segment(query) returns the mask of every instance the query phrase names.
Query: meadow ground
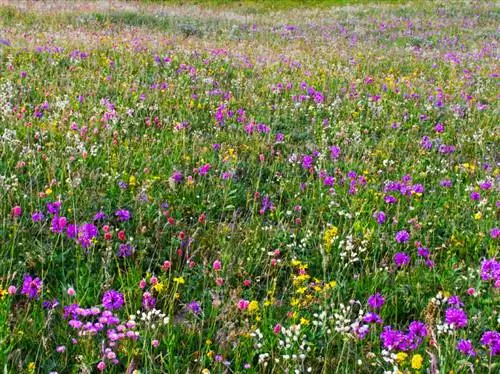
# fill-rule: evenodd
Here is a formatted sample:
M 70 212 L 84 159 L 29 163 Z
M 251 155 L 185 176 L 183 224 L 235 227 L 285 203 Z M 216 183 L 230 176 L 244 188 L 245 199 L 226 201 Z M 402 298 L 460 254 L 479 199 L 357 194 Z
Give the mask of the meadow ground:
M 180 6 L 178 2 L 0 2 L 0 368 L 7 373 L 336 373 L 493 373 L 499 370 L 500 338 L 498 309 L 500 298 L 498 159 L 499 131 L 498 3 L 486 1 L 349 2 L 330 0 L 298 6 L 296 0 L 273 2 L 211 0 L 201 6 L 194 0 Z

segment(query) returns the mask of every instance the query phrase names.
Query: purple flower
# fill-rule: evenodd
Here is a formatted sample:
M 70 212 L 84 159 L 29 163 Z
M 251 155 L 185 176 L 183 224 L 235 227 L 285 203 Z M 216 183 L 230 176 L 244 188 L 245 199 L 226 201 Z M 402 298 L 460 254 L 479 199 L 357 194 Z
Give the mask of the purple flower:
M 423 322 L 419 321 L 412 321 L 408 327 L 409 333 L 410 336 L 414 337 L 423 338 L 427 336 L 427 330 L 426 326 Z
M 337 146 L 335 145 L 330 147 L 330 155 L 331 159 L 338 159 L 340 156 L 340 148 Z
M 211 165 L 207 163 L 199 168 L 198 171 L 201 176 L 203 176 L 207 175 L 210 169 L 211 169 Z
M 399 243 L 404 243 L 408 241 L 409 237 L 409 233 L 405 230 L 400 230 L 402 231 L 398 231 L 395 235 L 395 240 Z
M 368 303 L 369 307 L 373 310 L 381 308 L 384 304 L 385 302 L 385 297 L 383 296 L 378 292 L 376 294 L 372 295 L 368 298 Z
M 121 293 L 114 290 L 110 290 L 105 293 L 102 299 L 102 303 L 105 308 L 108 309 L 118 309 L 122 307 L 124 303 L 124 297 Z
M 60 217 L 56 215 L 55 215 L 52 220 L 51 223 L 51 231 L 55 233 L 62 233 L 67 224 L 67 220 L 66 217 Z
M 481 197 L 479 192 L 475 191 L 473 191 L 470 195 L 470 199 L 476 201 L 480 199 Z
M 124 209 L 120 209 L 115 212 L 115 216 L 121 221 L 128 221 L 131 217 L 131 215 L 129 211 Z
M 145 292 L 143 295 L 142 305 L 146 310 L 150 310 L 154 308 L 156 304 L 157 299 L 150 294 L 149 292 Z
M 417 250 L 417 254 L 422 257 L 427 258 L 429 257 L 430 253 L 429 249 L 425 247 L 421 247 L 419 246 Z
M 59 212 L 60 211 L 61 203 L 60 201 L 56 201 L 52 203 L 47 203 L 47 210 L 50 214 L 55 215 L 57 215 Z
M 464 305 L 462 301 L 460 300 L 459 296 L 455 295 L 451 296 L 450 296 L 448 300 L 448 304 L 456 307 L 460 307 Z
M 410 348 L 410 341 L 405 333 L 401 331 L 392 329 L 391 326 L 385 326 L 383 331 L 380 335 L 380 337 L 383 347 L 388 350 L 396 350 L 405 351 Z
M 468 322 L 468 318 L 466 313 L 461 309 L 460 308 L 450 307 L 445 312 L 445 320 L 448 324 L 453 326 L 455 328 L 459 328 L 464 327 L 466 326 Z
M 391 195 L 387 195 L 384 197 L 384 201 L 389 204 L 393 204 L 397 203 L 397 199 L 393 196 Z
M 284 142 L 285 138 L 285 137 L 283 133 L 277 133 L 275 137 L 275 141 L 276 143 L 280 143 Z
M 131 244 L 127 243 L 122 243 L 121 245 L 120 243 L 119 249 L 117 255 L 119 257 L 128 257 L 132 255 L 135 251 L 135 249 Z
M 177 183 L 180 183 L 182 181 L 183 177 L 182 173 L 181 173 L 178 171 L 174 171 L 174 172 L 171 177 L 171 179 Z
M 496 227 L 495 227 L 490 230 L 490 234 L 491 238 L 496 239 L 500 236 L 500 228 Z
M 95 214 L 93 219 L 94 221 L 98 221 L 107 219 L 107 215 L 102 211 L 100 211 Z
M 489 281 L 493 280 L 495 283 L 495 288 L 497 283 L 499 283 L 500 279 L 500 262 L 497 262 L 496 259 L 492 258 L 493 259 L 486 259 L 482 261 L 481 266 L 481 279 L 484 281 Z
M 379 315 L 373 312 L 369 312 L 363 317 L 363 321 L 366 323 L 382 323 L 382 320 Z
M 476 353 L 473 347 L 471 340 L 460 339 L 456 345 L 456 349 L 460 352 L 465 355 L 471 356 L 471 357 L 476 355 Z
M 452 187 L 452 181 L 449 179 L 445 179 L 440 181 L 440 186 L 445 187 L 443 188 L 448 188 Z
M 38 277 L 34 279 L 31 275 L 27 274 L 24 276 L 23 283 L 21 294 L 25 294 L 28 298 L 33 299 L 38 299 L 39 296 L 41 292 L 42 286 L 42 282 Z
M 304 155 L 302 158 L 302 166 L 304 169 L 308 169 L 312 167 L 313 163 L 313 157 L 310 155 Z
M 32 213 L 32 218 L 33 222 L 38 222 L 43 220 L 44 219 L 44 215 L 43 212 L 39 211 Z
M 400 267 L 404 266 L 408 264 L 410 260 L 410 256 L 404 252 L 399 252 L 394 255 L 393 259 L 396 266 Z
M 201 309 L 200 304 L 196 301 L 192 301 L 186 305 L 186 309 L 193 314 L 197 315 L 201 313 Z
M 484 332 L 480 340 L 481 344 L 490 348 L 490 356 L 495 356 L 500 354 L 500 333 L 496 331 L 488 331 Z
M 383 224 L 386 220 L 386 215 L 383 211 L 379 211 L 374 213 L 373 218 L 376 219 L 376 220 L 379 225 Z

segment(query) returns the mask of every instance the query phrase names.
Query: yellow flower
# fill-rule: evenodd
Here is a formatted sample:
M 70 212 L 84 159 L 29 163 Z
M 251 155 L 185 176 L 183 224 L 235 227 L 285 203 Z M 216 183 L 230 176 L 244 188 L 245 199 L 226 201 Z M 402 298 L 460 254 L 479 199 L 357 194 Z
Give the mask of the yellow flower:
M 30 362 L 28 365 L 28 372 L 30 373 L 34 373 L 36 368 L 35 362 Z
M 335 281 L 331 281 L 327 284 L 327 288 L 335 288 L 337 284 L 337 282 Z
M 155 284 L 152 288 L 159 293 L 161 293 L 164 289 L 165 287 L 163 283 L 161 282 L 159 282 Z
M 482 213 L 480 212 L 478 212 L 474 214 L 474 219 L 476 220 L 480 220 L 482 217 Z
M 51 195 L 53 192 L 51 188 L 47 188 L 49 189 L 46 189 L 45 194 L 47 195 Z
M 129 179 L 129 185 L 133 187 L 137 186 L 136 185 L 136 177 L 134 176 L 130 176 Z
M 420 369 L 422 365 L 423 359 L 421 355 L 420 354 L 416 354 L 412 357 L 411 364 L 413 369 Z
M 248 310 L 251 314 L 259 309 L 259 304 L 256 300 L 252 300 L 249 304 L 248 306 Z
M 301 265 L 301 261 L 294 259 L 292 259 L 291 264 L 293 267 L 297 267 Z
M 330 252 L 334 239 L 338 236 L 338 229 L 336 226 L 332 226 L 326 230 L 325 231 L 323 239 L 326 252 Z
M 210 374 L 210 370 L 206 368 L 205 367 L 202 371 L 202 374 Z
M 0 287 L 0 300 L 4 298 L 8 293 L 8 292 Z
M 290 304 L 292 307 L 298 305 L 300 301 L 298 300 L 300 299 L 293 298 L 292 300 L 291 298 Z
M 305 293 L 306 289 L 307 291 L 307 287 L 302 287 L 296 290 L 298 291 L 295 291 L 299 294 L 301 294 Z
M 396 360 L 399 364 L 400 363 L 404 362 L 408 355 L 408 354 L 404 352 L 400 352 L 396 354 Z
M 306 319 L 302 317 L 300 320 L 300 324 L 306 326 L 309 324 L 309 320 Z
M 177 283 L 178 284 L 185 284 L 185 281 L 183 277 L 177 277 L 173 278 L 173 281 Z

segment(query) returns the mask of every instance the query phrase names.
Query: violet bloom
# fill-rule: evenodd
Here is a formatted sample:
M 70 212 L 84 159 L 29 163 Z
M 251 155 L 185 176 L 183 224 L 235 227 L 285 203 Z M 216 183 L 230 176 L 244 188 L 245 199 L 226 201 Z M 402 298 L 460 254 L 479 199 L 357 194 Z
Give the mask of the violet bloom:
M 456 345 L 456 349 L 463 354 L 472 357 L 476 355 L 476 353 L 473 347 L 471 340 L 460 339 Z
M 397 203 L 397 199 L 393 196 L 391 195 L 387 195 L 384 197 L 384 201 L 389 204 L 393 204 Z
M 115 216 L 117 217 L 119 221 L 128 221 L 131 217 L 131 215 L 129 211 L 124 209 L 120 209 L 115 212 Z
M 372 295 L 368 298 L 368 303 L 369 307 L 373 310 L 381 308 L 384 304 L 385 302 L 385 297 L 383 296 L 378 292 L 376 294 Z
M 304 169 L 308 169 L 312 167 L 313 163 L 313 157 L 309 155 L 304 155 L 302 159 L 302 166 Z
M 409 233 L 405 230 L 401 230 L 395 234 L 395 240 L 399 243 L 404 243 L 408 241 L 409 239 Z
M 113 290 L 111 290 L 106 292 L 103 296 L 102 301 L 103 306 L 107 309 L 119 309 L 123 306 L 124 302 L 124 296 L 120 292 Z
M 445 188 L 449 188 L 452 187 L 452 181 L 449 179 L 445 179 L 440 181 L 440 186 Z
M 429 249 L 425 247 L 418 247 L 417 252 L 418 255 L 427 259 L 429 257 L 430 253 Z
M 60 217 L 56 215 L 55 215 L 52 220 L 51 223 L 51 231 L 55 233 L 62 233 L 62 232 L 65 228 L 67 224 L 67 220 L 66 217 Z
M 38 277 L 34 279 L 31 275 L 27 274 L 24 276 L 23 283 L 21 294 L 27 295 L 26 296 L 30 299 L 38 299 L 39 296 L 41 292 L 42 286 L 42 282 Z
M 410 342 L 407 336 L 401 331 L 392 329 L 391 326 L 385 326 L 383 331 L 380 335 L 381 342 L 384 348 L 391 351 L 394 350 L 404 351 L 408 350 L 410 346 Z
M 383 322 L 379 315 L 373 312 L 369 312 L 363 317 L 363 321 L 366 323 L 381 323 Z
M 186 309 L 191 313 L 195 315 L 197 315 L 201 313 L 201 309 L 200 304 L 196 301 L 192 301 L 186 305 Z
M 143 295 L 142 305 L 146 310 L 150 310 L 154 308 L 156 304 L 157 299 L 150 294 L 152 293 L 146 292 Z
M 174 171 L 171 177 L 171 178 L 174 182 L 179 183 L 182 181 L 183 177 L 182 173 L 181 173 L 178 171 Z
M 484 332 L 480 340 L 481 344 L 488 347 L 490 350 L 490 356 L 495 356 L 500 354 L 500 333 L 496 331 L 487 331 L 485 332 Z
M 445 322 L 454 327 L 455 328 L 461 328 L 466 326 L 468 322 L 468 318 L 466 313 L 462 309 L 453 307 L 449 307 L 445 312 Z
M 476 191 L 473 191 L 470 195 L 470 199 L 476 201 L 480 199 L 481 197 L 480 193 Z
M 419 321 L 412 321 L 409 325 L 408 327 L 409 335 L 414 338 L 423 338 L 427 336 L 427 328 L 425 324 L 423 322 Z
M 135 249 L 131 244 L 127 243 L 124 243 L 120 244 L 117 254 L 118 257 L 128 257 L 132 255 L 135 251 Z
M 383 224 L 386 220 L 386 215 L 383 211 L 379 211 L 375 213 L 374 212 L 373 218 L 376 219 L 376 220 L 379 225 Z
M 496 239 L 500 236 L 500 228 L 496 227 L 495 227 L 490 230 L 490 234 L 491 238 Z
M 458 308 L 464 305 L 462 301 L 460 300 L 459 296 L 455 295 L 451 295 L 448 300 L 448 304 L 454 306 Z
M 59 213 L 61 205 L 61 203 L 60 201 L 56 201 L 52 203 L 47 203 L 46 207 L 48 212 L 53 215 L 57 215 Z
M 399 252 L 394 255 L 393 260 L 397 267 L 401 267 L 406 265 L 408 264 L 410 260 L 410 256 L 404 252 Z
M 337 146 L 335 145 L 330 147 L 330 155 L 331 159 L 338 159 L 340 156 L 340 148 Z
M 43 212 L 39 211 L 32 213 L 32 218 L 33 222 L 39 222 L 43 220 L 44 219 L 44 215 Z
M 495 258 L 491 259 L 486 259 L 482 261 L 481 266 L 481 279 L 484 281 L 489 281 L 493 280 L 495 284 L 495 288 L 496 287 L 500 280 L 500 262 L 497 262 Z
M 95 221 L 99 221 L 107 219 L 107 215 L 102 211 L 98 211 L 100 212 L 97 212 L 94 216 L 93 220 Z
M 275 137 L 275 142 L 278 143 L 283 143 L 285 140 L 285 135 L 282 133 L 277 133 Z

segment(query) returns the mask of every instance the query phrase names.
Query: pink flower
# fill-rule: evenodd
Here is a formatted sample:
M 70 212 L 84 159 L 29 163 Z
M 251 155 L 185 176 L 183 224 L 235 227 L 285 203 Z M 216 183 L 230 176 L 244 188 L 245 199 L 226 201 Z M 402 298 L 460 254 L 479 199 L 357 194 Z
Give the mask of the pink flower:
M 76 294 L 76 290 L 75 292 L 74 288 L 70 287 L 69 289 L 68 287 L 67 294 L 70 296 L 74 296 Z
M 219 276 L 216 280 L 216 284 L 219 286 L 222 286 L 224 283 L 224 279 L 220 277 Z
M 153 285 L 156 285 L 158 282 L 158 280 L 156 276 L 152 276 L 150 279 L 150 283 Z
M 471 289 L 470 287 L 467 291 L 467 294 L 471 296 L 474 296 L 475 292 L 475 289 L 471 287 Z
M 281 326 L 280 324 L 276 324 L 273 329 L 273 330 L 275 334 L 279 334 L 281 330 Z
M 146 286 L 146 281 L 143 279 L 141 279 L 139 283 L 139 287 L 140 289 L 144 289 Z
M 216 271 L 220 271 L 222 266 L 220 260 L 215 260 L 213 263 L 213 270 Z
M 22 212 L 22 208 L 19 206 L 15 206 L 11 209 L 11 213 L 14 218 L 17 218 L 21 216 Z
M 159 341 L 155 339 L 156 340 L 152 340 L 152 346 L 156 348 L 157 347 L 159 346 Z
M 247 309 L 249 305 L 249 301 L 248 300 L 240 299 L 237 306 L 239 307 L 237 308 L 241 310 L 245 310 Z
M 12 285 L 8 287 L 8 293 L 9 295 L 13 295 L 16 294 L 17 290 L 18 289 L 14 286 Z
M 106 364 L 102 361 L 97 364 L 97 369 L 100 371 L 104 371 L 105 367 L 106 369 Z
M 162 266 L 162 268 L 164 271 L 168 271 L 171 267 L 171 262 L 167 260 L 166 262 L 165 260 Z
M 251 285 L 251 281 L 250 279 L 246 279 L 243 281 L 243 285 L 246 287 L 249 287 Z

